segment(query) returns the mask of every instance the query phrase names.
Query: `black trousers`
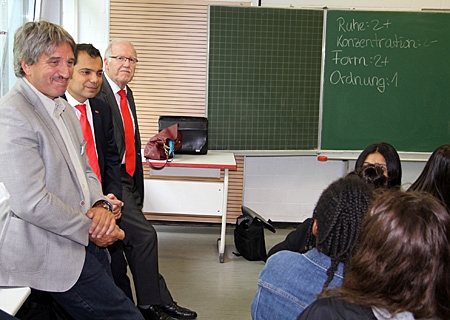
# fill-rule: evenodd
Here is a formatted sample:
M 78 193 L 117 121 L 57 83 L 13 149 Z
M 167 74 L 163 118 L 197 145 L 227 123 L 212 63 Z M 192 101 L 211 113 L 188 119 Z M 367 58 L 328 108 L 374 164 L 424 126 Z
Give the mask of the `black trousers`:
M 127 261 L 131 271 L 136 292 L 137 302 L 138 305 L 165 305 L 174 301 L 168 289 L 163 276 L 159 274 L 158 259 L 158 249 L 157 234 L 155 229 L 145 217 L 142 211 L 142 200 L 138 192 L 132 177 L 127 174 L 124 168 L 121 169 L 122 183 L 122 200 L 125 204 L 122 208 L 122 216 L 119 222 L 119 226 L 125 231 L 125 239 L 121 242 L 117 242 L 109 248 L 111 256 L 111 267 L 115 283 L 122 289 L 129 298 L 133 300 L 130 281 L 127 275 Z M 124 257 L 125 252 L 126 261 Z

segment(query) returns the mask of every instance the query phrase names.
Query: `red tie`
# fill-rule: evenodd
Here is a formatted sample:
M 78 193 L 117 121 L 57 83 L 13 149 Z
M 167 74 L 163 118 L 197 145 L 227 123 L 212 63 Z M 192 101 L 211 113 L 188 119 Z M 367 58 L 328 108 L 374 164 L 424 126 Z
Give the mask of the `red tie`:
M 91 127 L 87 118 L 86 111 L 86 104 L 80 104 L 75 106 L 81 113 L 80 119 L 80 123 L 83 131 L 84 138 L 86 142 L 86 153 L 88 157 L 91 166 L 94 172 L 98 177 L 101 184 L 101 179 L 100 172 L 97 155 L 96 153 L 96 149 L 92 132 Z
M 134 135 L 134 128 L 130 112 L 128 106 L 126 94 L 125 90 L 119 90 L 118 93 L 120 97 L 120 108 L 122 115 L 124 125 L 125 143 L 125 162 L 126 172 L 131 176 L 133 176 L 135 171 L 136 165 L 136 155 Z

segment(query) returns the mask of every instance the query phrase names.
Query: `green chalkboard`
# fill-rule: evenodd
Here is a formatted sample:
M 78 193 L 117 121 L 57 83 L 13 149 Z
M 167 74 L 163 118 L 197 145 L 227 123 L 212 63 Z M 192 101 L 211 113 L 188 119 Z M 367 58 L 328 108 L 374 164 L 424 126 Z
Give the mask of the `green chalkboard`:
M 209 129 L 209 148 L 213 150 L 311 150 L 317 148 L 319 127 L 323 25 L 324 10 L 304 10 L 275 8 L 210 6 L 209 19 L 208 109 Z
M 450 13 L 418 12 L 329 11 L 327 13 L 323 105 L 321 129 L 321 150 L 361 150 L 369 144 L 380 141 L 391 142 L 399 151 L 424 152 L 433 151 L 439 144 L 450 143 Z

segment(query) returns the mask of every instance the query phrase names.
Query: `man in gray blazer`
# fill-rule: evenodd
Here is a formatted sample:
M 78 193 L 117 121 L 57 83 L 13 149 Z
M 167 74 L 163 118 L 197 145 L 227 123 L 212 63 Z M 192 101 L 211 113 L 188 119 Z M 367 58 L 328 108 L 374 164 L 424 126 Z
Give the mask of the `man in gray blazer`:
M 99 181 L 88 164 L 83 137 L 79 123 L 71 107 L 59 97 L 64 93 L 73 70 L 75 43 L 71 36 L 60 26 L 44 21 L 26 23 L 16 31 L 14 39 L 14 63 L 15 75 L 19 78 L 15 87 L 0 100 L 0 187 L 4 196 L 0 201 L 7 205 L 0 212 L 0 286 L 28 286 L 34 289 L 46 291 L 76 319 L 143 319 L 141 314 L 133 304 L 113 282 L 108 264 L 106 246 L 124 238 L 124 233 L 115 223 L 112 204 L 103 196 Z

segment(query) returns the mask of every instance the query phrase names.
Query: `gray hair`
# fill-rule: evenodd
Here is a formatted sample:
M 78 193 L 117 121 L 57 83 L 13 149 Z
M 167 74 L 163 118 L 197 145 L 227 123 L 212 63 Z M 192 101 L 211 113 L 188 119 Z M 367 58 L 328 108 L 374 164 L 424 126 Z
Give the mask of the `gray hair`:
M 37 62 L 38 58 L 44 53 L 50 56 L 55 49 L 54 45 L 60 46 L 60 44 L 67 43 L 71 46 L 73 51 L 75 47 L 75 42 L 71 35 L 66 30 L 60 26 L 47 21 L 40 21 L 36 22 L 28 22 L 17 29 L 14 36 L 13 57 L 15 75 L 22 78 L 25 74 L 21 66 L 22 59 L 27 65 L 32 65 Z
M 110 42 L 105 51 L 104 57 L 107 58 L 108 58 L 113 55 L 112 52 L 112 48 L 115 44 L 122 43 L 128 44 L 133 48 L 135 56 L 137 59 L 137 54 L 136 49 L 135 49 L 133 44 L 129 41 L 124 39 L 115 39 Z

